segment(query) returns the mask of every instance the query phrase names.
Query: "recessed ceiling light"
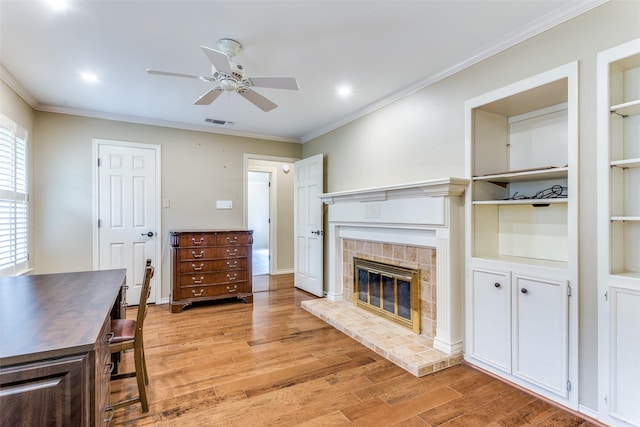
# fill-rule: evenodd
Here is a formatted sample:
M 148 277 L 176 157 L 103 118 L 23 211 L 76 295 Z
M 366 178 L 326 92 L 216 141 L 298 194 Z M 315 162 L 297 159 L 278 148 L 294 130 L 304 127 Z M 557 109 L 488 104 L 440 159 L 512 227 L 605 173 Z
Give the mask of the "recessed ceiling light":
M 85 72 L 81 74 L 82 79 L 88 82 L 93 83 L 97 82 L 98 80 L 97 76 L 93 73 Z
M 66 0 L 47 0 L 47 1 L 52 9 L 56 11 L 62 11 L 66 10 L 69 6 L 69 2 Z
M 350 95 L 351 93 L 352 92 L 350 87 L 348 86 L 343 85 L 343 86 L 338 87 L 337 91 L 338 95 L 342 97 L 346 97 Z

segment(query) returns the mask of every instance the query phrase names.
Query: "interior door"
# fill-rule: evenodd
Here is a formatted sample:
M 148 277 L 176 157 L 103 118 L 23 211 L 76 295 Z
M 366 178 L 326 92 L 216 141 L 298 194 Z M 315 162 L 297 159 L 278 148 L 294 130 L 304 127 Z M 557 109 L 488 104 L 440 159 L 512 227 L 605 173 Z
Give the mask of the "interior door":
M 323 220 L 322 216 L 323 204 L 319 197 L 323 190 L 323 155 L 319 154 L 296 162 L 294 170 L 295 175 L 294 184 L 294 233 L 295 237 L 294 248 L 294 286 L 317 296 L 323 296 Z
M 138 303 L 144 275 L 145 260 L 151 257 L 153 265 L 157 267 L 155 257 L 157 253 L 157 199 L 156 150 L 152 148 L 144 148 L 139 146 L 120 145 L 107 143 L 98 143 L 98 202 L 99 226 L 98 231 L 99 269 L 127 268 L 127 301 L 130 306 Z M 149 302 L 155 302 L 155 291 L 149 296 Z

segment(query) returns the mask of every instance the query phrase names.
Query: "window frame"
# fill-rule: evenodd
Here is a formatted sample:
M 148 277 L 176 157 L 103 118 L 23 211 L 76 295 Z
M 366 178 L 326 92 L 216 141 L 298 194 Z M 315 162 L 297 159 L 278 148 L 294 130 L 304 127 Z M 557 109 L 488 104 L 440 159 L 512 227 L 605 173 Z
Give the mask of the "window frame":
M 0 112 L 0 276 L 9 276 L 23 274 L 30 270 L 29 260 L 30 244 L 30 235 L 29 170 L 29 150 L 28 131 Z

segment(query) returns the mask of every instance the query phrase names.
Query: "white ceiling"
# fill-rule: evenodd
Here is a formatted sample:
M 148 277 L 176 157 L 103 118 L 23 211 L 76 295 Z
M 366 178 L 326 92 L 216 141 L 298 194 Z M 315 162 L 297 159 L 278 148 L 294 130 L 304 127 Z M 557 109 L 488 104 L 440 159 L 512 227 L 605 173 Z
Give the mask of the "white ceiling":
M 549 28 L 601 4 L 604 0 L 412 0 L 359 1 L 301 0 L 276 1 L 150 0 L 69 0 L 69 8 L 56 14 L 45 0 L 0 0 L 0 76 L 35 109 L 222 133 L 298 142 L 305 142 Z M 199 46 L 215 47 L 219 38 L 234 38 L 245 46 L 235 59 L 243 66 L 248 76 L 296 76 L 301 90 L 255 89 L 280 106 L 266 114 L 235 93 L 221 95 L 211 106 L 196 106 L 192 103 L 213 85 L 204 81 L 146 74 L 146 68 L 209 76 L 212 67 Z M 336 87 L 343 84 L 352 85 L 353 93 L 347 100 L 337 97 Z M 84 70 L 96 73 L 100 81 L 89 85 L 79 77 Z M 233 121 L 234 126 L 217 126 L 204 123 L 205 118 Z

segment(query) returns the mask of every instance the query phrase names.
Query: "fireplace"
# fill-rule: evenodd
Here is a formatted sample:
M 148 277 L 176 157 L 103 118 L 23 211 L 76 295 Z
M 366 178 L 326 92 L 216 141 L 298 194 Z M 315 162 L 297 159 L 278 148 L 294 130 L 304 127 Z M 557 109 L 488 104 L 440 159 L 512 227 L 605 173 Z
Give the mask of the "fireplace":
M 328 227 L 325 240 L 328 252 L 325 271 L 325 298 L 303 301 L 303 308 L 415 375 L 419 376 L 460 363 L 462 359 L 464 253 L 463 249 L 464 223 L 463 219 L 464 205 L 463 196 L 469 180 L 457 178 L 440 179 L 392 186 L 322 194 L 320 198 L 328 207 Z M 419 333 L 386 318 L 375 315 L 354 305 L 357 298 L 354 271 L 354 257 L 419 271 Z
M 355 305 L 410 329 L 419 334 L 420 330 L 420 274 L 419 270 L 412 269 L 354 257 L 354 301 Z

